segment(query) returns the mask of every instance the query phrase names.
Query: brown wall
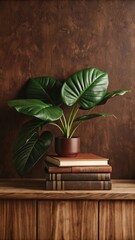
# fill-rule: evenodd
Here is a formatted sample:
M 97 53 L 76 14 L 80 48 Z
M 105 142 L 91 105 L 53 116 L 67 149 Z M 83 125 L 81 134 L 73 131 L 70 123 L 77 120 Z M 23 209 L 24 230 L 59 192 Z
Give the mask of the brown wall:
M 17 177 L 12 161 L 12 146 L 21 124 L 26 119 L 11 109 L 7 105 L 7 100 L 23 96 L 23 90 L 28 78 L 32 77 L 49 75 L 61 80 L 67 77 L 74 72 L 87 67 L 96 67 L 109 73 L 110 85 L 109 90 L 115 90 L 123 88 L 131 88 L 133 93 L 127 94 L 123 97 L 117 97 L 100 109 L 101 111 L 113 113 L 117 116 L 117 120 L 113 118 L 99 118 L 83 125 L 78 134 L 80 134 L 82 143 L 82 151 L 90 151 L 104 156 L 108 156 L 113 167 L 113 178 L 135 178 L 135 111 L 134 96 L 135 82 L 134 78 L 135 74 L 135 1 L 131 0 L 94 0 L 80 1 L 82 0 L 24 1 L 0 1 L 0 106 L 0 177 Z M 31 172 L 28 176 L 43 177 L 42 163 L 40 162 Z

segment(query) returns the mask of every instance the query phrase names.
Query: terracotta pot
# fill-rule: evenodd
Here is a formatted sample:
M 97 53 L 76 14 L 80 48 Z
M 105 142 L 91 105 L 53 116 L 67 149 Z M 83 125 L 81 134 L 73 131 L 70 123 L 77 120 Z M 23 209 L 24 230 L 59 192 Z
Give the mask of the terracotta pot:
M 60 137 L 56 137 L 55 140 L 55 152 L 60 156 L 70 157 L 74 157 L 77 156 L 77 155 L 80 151 L 80 138 L 78 137 L 68 138 Z

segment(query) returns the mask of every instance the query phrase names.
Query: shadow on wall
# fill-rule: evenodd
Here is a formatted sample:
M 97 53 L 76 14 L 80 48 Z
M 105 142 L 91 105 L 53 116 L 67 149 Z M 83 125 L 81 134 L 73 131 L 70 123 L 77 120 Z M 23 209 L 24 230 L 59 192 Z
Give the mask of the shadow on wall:
M 5 178 L 12 177 L 16 177 L 18 176 L 14 168 L 14 165 L 12 159 L 12 155 L 13 145 L 14 143 L 19 130 L 21 128 L 23 120 L 25 122 L 27 118 L 24 115 L 24 118 L 22 118 L 21 114 L 19 114 L 12 109 L 8 107 L 8 103 L 7 102 L 11 99 L 6 99 L 6 101 L 2 104 L 0 108 L 0 112 L 2 113 L 0 119 L 1 126 L 0 139 L 0 157 L 1 155 L 0 162 L 0 177 L 7 177 Z M 23 98 L 24 96 L 24 91 L 26 87 L 26 83 L 20 90 L 17 94 L 16 96 L 12 96 L 12 98 L 14 97 L 19 98 Z

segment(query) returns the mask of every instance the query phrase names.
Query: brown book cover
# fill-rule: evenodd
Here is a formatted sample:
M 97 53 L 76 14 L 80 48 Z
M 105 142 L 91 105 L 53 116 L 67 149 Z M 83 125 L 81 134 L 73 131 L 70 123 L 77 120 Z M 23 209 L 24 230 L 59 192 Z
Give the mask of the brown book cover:
M 108 163 L 109 159 L 104 157 L 99 156 L 92 153 L 80 153 L 75 157 L 71 158 L 67 157 L 61 157 L 55 154 L 56 155 L 47 155 L 46 157 L 46 161 L 55 164 L 57 166 L 61 167 L 64 166 L 95 166 L 108 165 Z
M 83 181 L 87 181 L 91 180 L 92 181 L 96 180 L 100 181 L 103 180 L 101 181 L 110 180 L 111 178 L 110 173 L 48 173 L 45 169 L 45 179 L 48 180 L 53 181 L 51 180 L 56 181 L 63 181 L 61 180 L 68 181 L 79 181 L 79 180 Z
M 46 181 L 46 190 L 110 190 L 112 188 L 112 184 L 111 180 L 109 181 Z
M 78 172 L 83 173 L 90 173 L 88 172 L 94 173 L 92 172 L 99 173 L 111 173 L 112 171 L 112 166 L 108 165 L 104 166 L 81 166 L 65 167 L 59 167 L 53 164 L 46 161 L 44 161 L 44 165 L 48 172 L 51 173 L 80 173 Z

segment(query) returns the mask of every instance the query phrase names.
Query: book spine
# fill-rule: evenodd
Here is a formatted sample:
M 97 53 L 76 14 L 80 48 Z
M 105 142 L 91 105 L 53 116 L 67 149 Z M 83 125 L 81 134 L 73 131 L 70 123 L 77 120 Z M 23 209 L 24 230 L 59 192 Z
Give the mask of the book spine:
M 46 190 L 110 190 L 112 188 L 112 184 L 111 180 L 109 181 L 46 181 Z
M 51 180 L 56 181 L 60 181 L 64 180 L 66 181 L 70 180 L 77 181 L 82 180 L 80 181 L 84 180 L 88 181 L 89 180 L 93 181 L 96 180 L 100 181 L 103 180 L 101 181 L 110 180 L 111 178 L 110 173 L 84 173 L 86 174 L 82 173 L 61 173 L 63 174 L 59 173 L 51 173 L 45 172 L 45 179 L 48 180 L 53 181 Z
M 93 172 L 97 173 L 108 172 L 112 172 L 112 167 L 110 166 L 91 166 L 81 167 L 75 166 L 77 167 L 72 167 L 71 171 L 75 173 L 76 172 L 83 172 L 81 173 L 86 172 Z
M 112 171 L 112 167 L 110 166 L 95 166 L 97 167 L 93 166 L 89 167 L 90 166 L 84 167 L 62 167 L 50 166 L 46 166 L 46 170 L 47 169 L 49 173 L 111 173 Z

